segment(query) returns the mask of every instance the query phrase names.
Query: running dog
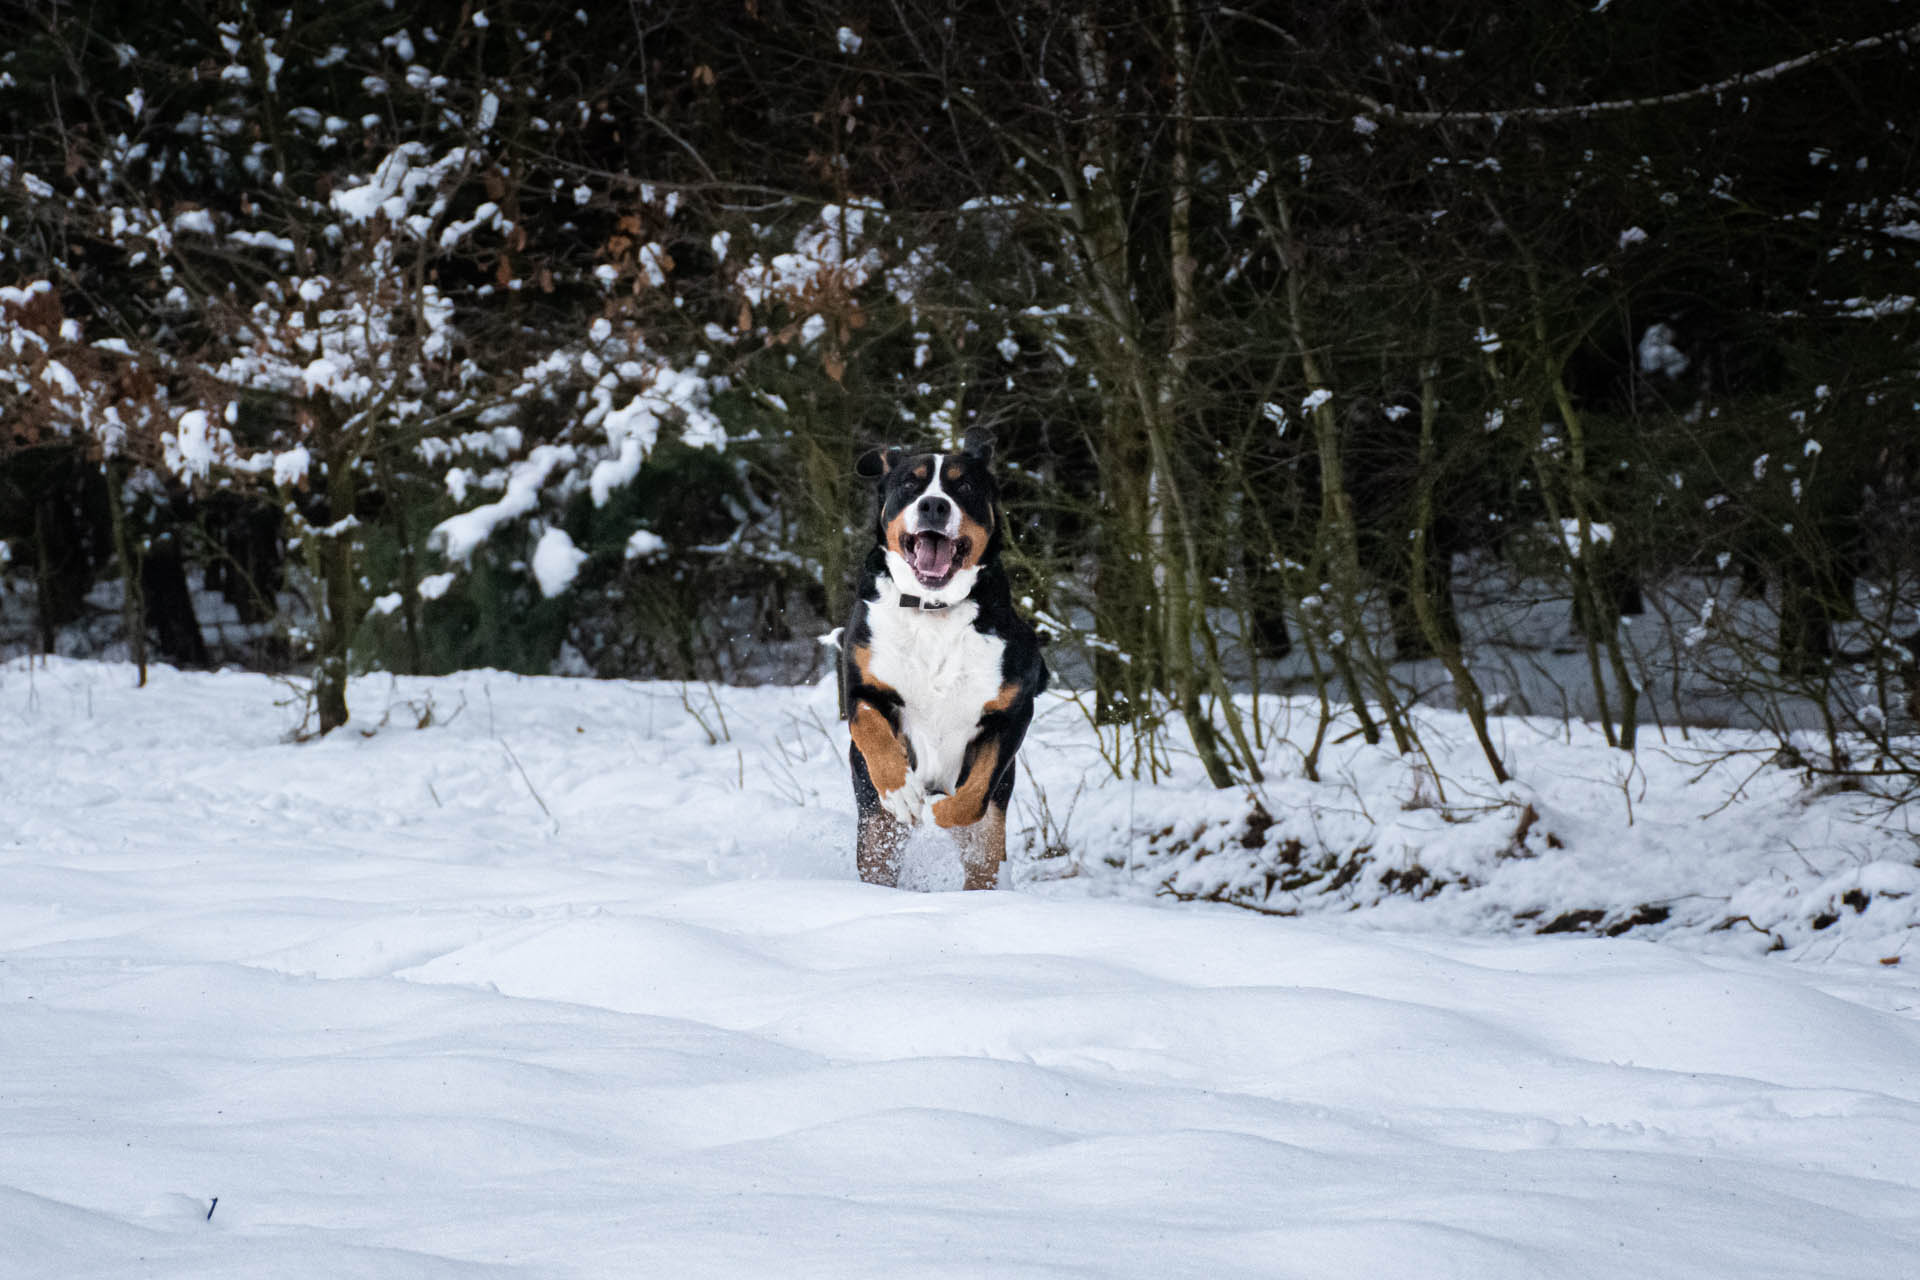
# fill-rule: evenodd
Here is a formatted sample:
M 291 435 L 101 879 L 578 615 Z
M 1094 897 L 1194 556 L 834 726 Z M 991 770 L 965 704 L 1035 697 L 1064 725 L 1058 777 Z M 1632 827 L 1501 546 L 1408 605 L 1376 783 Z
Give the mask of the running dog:
M 969 890 L 994 888 L 1004 855 L 1006 807 L 1015 781 L 1015 757 L 1048 678 L 1036 632 L 1015 610 L 1000 558 L 1004 526 L 990 465 L 993 441 L 976 433 L 958 453 L 910 453 L 898 447 L 869 452 L 858 461 L 856 473 L 876 486 L 875 544 L 862 566 L 857 598 L 841 643 L 841 688 L 851 730 L 851 774 L 859 815 L 857 861 L 862 880 L 892 886 L 910 829 L 929 824 L 954 831 Z

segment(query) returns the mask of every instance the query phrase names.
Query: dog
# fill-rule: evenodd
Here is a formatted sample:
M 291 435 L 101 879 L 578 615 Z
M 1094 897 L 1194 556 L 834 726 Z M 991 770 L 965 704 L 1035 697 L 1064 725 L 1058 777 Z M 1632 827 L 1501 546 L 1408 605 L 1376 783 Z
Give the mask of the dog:
M 1048 678 L 1036 630 L 1016 612 L 1000 557 L 1004 533 L 989 436 L 971 433 L 959 453 L 911 453 L 899 447 L 871 451 L 858 460 L 856 474 L 875 486 L 875 543 L 863 563 L 851 616 L 842 634 L 840 669 L 842 697 L 851 732 L 850 767 L 858 812 L 857 865 L 863 881 L 896 884 L 899 857 L 913 828 L 930 825 L 953 831 L 969 889 L 993 889 L 1004 857 L 1006 809 L 1015 782 L 1015 758 Z

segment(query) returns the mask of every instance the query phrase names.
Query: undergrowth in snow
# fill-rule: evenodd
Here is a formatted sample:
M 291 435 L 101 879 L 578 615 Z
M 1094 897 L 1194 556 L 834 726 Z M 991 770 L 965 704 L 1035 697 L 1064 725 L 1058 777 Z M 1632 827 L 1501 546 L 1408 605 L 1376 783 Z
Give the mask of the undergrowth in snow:
M 1288 729 L 1309 714 L 1305 703 L 1282 703 L 1273 718 L 1262 784 L 1240 791 L 1212 791 L 1197 783 L 1192 765 L 1158 786 L 1115 777 L 1099 764 L 1090 729 L 1067 703 L 1042 718 L 1044 749 L 1030 757 L 1022 845 L 1031 859 L 1050 850 L 1036 876 L 1089 876 L 1106 886 L 1230 904 L 1276 915 L 1355 913 L 1372 925 L 1469 933 L 1577 933 L 1669 939 L 1696 946 L 1897 964 L 1920 922 L 1920 813 L 1865 790 L 1842 790 L 1800 768 L 1763 734 L 1695 730 L 1621 754 L 1590 724 L 1516 717 L 1495 721 L 1517 781 L 1497 787 L 1489 780 L 1463 716 L 1439 710 L 1419 713 L 1424 754 L 1406 758 L 1350 734 L 1327 753 L 1317 782 L 1304 779 Z
M 1905 815 L 1869 795 L 1827 789 L 1754 743 L 1713 741 L 1678 751 L 1646 750 L 1631 762 L 1598 739 L 1551 742 L 1562 726 L 1509 727 L 1542 737 L 1528 749 L 1527 782 L 1475 788 L 1466 759 L 1454 781 L 1376 748 L 1354 753 L 1339 780 L 1315 784 L 1288 777 L 1244 793 L 1139 798 L 1118 783 L 1077 811 L 1083 847 L 1103 862 L 1176 898 L 1221 901 L 1277 915 L 1362 910 L 1371 922 L 1462 931 L 1576 932 L 1721 942 L 1738 950 L 1788 951 L 1896 963 L 1920 915 L 1920 847 Z

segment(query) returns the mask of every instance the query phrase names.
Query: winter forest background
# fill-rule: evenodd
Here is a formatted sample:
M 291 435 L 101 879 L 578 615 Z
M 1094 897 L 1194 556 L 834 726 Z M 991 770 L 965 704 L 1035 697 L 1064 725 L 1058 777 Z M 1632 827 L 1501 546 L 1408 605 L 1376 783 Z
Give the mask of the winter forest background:
M 998 439 L 1017 588 L 1052 635 L 1051 662 L 1084 700 L 1114 774 L 1157 776 L 1175 724 L 1216 787 L 1259 779 L 1262 694 L 1316 694 L 1323 714 L 1296 737 L 1310 779 L 1339 708 L 1365 737 L 1419 753 L 1416 701 L 1465 711 L 1493 779 L 1507 775 L 1487 717 L 1509 711 L 1597 719 L 1608 743 L 1632 751 L 1644 726 L 1733 725 L 1769 731 L 1807 771 L 1904 800 L 1920 777 L 1920 582 L 1919 107 L 1911 4 L 1390 4 L 652 3 L 17 3 L 0 17 L 0 562 L 5 648 L 289 672 L 322 733 L 348 721 L 347 674 L 476 668 L 736 683 L 818 679 L 869 527 L 853 460 L 877 442 L 939 447 L 980 426 Z
M 0 0 L 0 1269 L 9 1276 L 1130 1277 L 1820 1280 L 1914 1274 L 1920 1195 L 1920 0 L 1151 3 L 742 0 Z M 1048 633 L 1052 679 L 1019 756 L 1001 893 L 967 893 L 943 832 L 909 842 L 899 892 L 860 882 L 831 646 L 873 518 L 854 461 L 876 443 L 945 447 L 976 428 L 996 439 L 1016 594 Z

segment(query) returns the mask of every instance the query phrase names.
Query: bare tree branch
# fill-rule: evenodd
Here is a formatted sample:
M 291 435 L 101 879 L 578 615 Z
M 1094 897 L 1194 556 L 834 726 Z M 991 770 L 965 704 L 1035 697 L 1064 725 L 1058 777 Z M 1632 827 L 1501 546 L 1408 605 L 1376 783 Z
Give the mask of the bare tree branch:
M 1716 96 L 1735 89 L 1766 84 L 1788 74 L 1844 54 L 1862 52 L 1888 44 L 1920 38 L 1920 23 L 1851 41 L 1845 41 L 1753 71 L 1740 73 L 1708 84 L 1664 94 L 1555 107 L 1521 107 L 1467 111 L 1406 111 L 1359 93 L 1342 95 L 1364 106 L 1368 115 L 1389 123 L 1426 124 L 1581 118 L 1670 105 Z

